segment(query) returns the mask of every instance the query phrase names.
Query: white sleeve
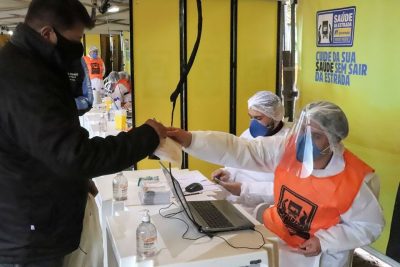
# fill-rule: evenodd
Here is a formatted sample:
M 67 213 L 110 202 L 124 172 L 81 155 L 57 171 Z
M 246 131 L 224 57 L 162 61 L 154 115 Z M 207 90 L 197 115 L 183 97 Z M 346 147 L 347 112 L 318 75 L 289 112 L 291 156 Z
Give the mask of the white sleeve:
M 226 167 L 222 169 L 226 170 L 225 171 L 229 172 L 229 177 L 230 175 L 229 181 L 233 182 L 237 179 L 236 178 L 237 173 L 240 169 L 228 167 Z
M 122 102 L 123 99 L 122 98 L 123 96 L 121 95 L 121 91 L 118 84 L 117 84 L 114 89 L 113 93 L 112 94 L 113 99 L 116 100 L 118 99 L 119 100 Z
M 242 182 L 240 195 L 238 199 L 240 203 L 244 203 L 248 206 L 256 206 L 261 203 L 267 203 L 272 204 L 274 200 L 274 193 L 273 189 L 274 187 L 274 182 Z
M 341 215 L 341 221 L 340 223 L 325 230 L 318 230 L 315 235 L 320 239 L 322 251 L 329 251 L 336 252 L 353 249 L 359 247 L 370 244 L 378 238 L 382 231 L 385 224 L 381 208 L 376 198 L 366 183 L 362 183 L 360 190 L 351 207 L 348 211 Z
M 245 169 L 255 171 L 260 171 L 273 172 L 278 164 L 281 154 L 284 138 L 272 136 L 270 137 L 262 137 L 251 140 L 246 140 L 227 133 L 212 131 L 196 131 L 192 133 L 192 140 L 191 145 L 184 150 L 189 154 L 200 159 L 217 164 L 237 168 Z
M 379 200 L 380 184 L 380 180 L 378 175 L 374 172 L 369 174 L 365 177 L 364 181 L 368 186 L 377 199 Z

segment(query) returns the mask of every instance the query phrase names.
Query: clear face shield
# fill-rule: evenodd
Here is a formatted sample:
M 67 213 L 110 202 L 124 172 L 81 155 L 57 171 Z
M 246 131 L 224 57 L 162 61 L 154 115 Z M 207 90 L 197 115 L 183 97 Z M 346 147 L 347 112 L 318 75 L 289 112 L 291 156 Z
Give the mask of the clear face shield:
M 285 148 L 281 162 L 281 166 L 288 172 L 298 177 L 303 178 L 309 177 L 312 173 L 315 166 L 315 162 L 323 156 L 331 152 L 331 145 L 328 137 L 325 131 L 321 128 L 319 124 L 312 119 L 312 113 L 307 109 L 301 112 L 299 120 L 295 124 L 286 138 L 285 143 Z

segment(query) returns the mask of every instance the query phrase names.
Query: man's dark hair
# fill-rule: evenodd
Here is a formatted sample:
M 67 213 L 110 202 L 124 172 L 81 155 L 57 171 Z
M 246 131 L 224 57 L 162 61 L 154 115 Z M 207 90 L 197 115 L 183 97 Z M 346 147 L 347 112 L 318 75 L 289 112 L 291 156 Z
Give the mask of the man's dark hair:
M 61 31 L 73 28 L 76 24 L 81 24 L 86 27 L 90 29 L 94 27 L 94 23 L 86 9 L 80 1 L 76 0 L 32 0 L 30 5 L 25 19 L 25 23 L 35 28 L 39 28 L 46 25 L 50 25 Z

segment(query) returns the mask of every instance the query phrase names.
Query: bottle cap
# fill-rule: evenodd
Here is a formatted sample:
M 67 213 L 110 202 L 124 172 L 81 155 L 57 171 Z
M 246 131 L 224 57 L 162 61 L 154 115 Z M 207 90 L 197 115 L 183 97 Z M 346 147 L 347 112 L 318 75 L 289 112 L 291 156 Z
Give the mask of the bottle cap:
M 146 209 L 141 211 L 143 212 L 142 222 L 150 222 L 150 219 L 149 210 Z

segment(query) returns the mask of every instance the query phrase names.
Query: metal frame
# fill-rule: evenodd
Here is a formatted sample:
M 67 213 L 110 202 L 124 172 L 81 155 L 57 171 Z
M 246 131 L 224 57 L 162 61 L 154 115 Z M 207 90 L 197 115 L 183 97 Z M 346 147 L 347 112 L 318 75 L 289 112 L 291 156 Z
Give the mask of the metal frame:
M 179 0 L 179 25 L 180 47 L 180 75 L 182 76 L 187 63 L 187 0 Z M 188 130 L 188 109 L 187 80 L 182 83 L 182 91 L 180 95 L 180 113 L 181 121 L 180 125 L 183 130 Z M 188 168 L 188 156 L 185 152 L 181 152 L 183 153 L 182 158 L 182 168 Z
M 237 114 L 237 32 L 238 26 L 237 28 L 238 20 L 238 0 L 231 0 L 230 29 L 230 91 L 229 114 L 229 133 L 236 135 L 237 125 L 236 121 L 237 119 L 236 112 Z

